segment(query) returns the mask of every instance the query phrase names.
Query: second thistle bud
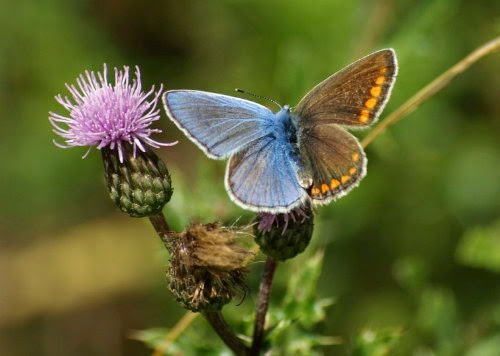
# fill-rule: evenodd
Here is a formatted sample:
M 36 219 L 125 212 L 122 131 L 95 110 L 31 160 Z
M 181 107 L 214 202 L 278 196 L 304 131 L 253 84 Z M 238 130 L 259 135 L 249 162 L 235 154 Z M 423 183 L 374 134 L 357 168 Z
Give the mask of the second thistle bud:
M 127 145 L 124 149 L 124 157 L 122 163 L 117 150 L 113 150 L 106 148 L 102 149 L 102 153 L 105 169 L 105 174 L 109 193 L 111 198 L 119 209 L 133 217 L 142 217 L 154 215 L 160 213 L 166 203 L 170 200 L 172 194 L 171 177 L 165 164 L 155 153 L 150 150 L 143 152 L 139 150 L 134 154 L 131 147 Z
M 259 245 L 262 252 L 269 256 L 282 261 L 292 258 L 304 251 L 311 239 L 313 230 L 313 213 L 310 207 L 299 207 L 285 214 L 278 214 L 262 213 L 257 216 L 257 222 L 254 226 L 255 241 Z

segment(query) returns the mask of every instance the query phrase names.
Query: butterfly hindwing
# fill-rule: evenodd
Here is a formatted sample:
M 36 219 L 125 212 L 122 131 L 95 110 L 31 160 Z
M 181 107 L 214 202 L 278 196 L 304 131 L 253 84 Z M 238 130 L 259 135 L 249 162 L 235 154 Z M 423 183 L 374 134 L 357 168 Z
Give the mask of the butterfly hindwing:
M 357 185 L 366 173 L 366 157 L 357 139 L 342 128 L 336 125 L 322 125 L 304 129 L 301 134 L 299 147 L 301 154 L 305 159 L 309 167 L 310 173 L 312 177 L 312 184 L 308 191 L 309 196 L 314 203 L 324 204 L 329 202 L 344 195 Z
M 265 211 L 275 213 L 288 211 L 298 204 L 306 196 L 304 191 L 299 185 L 296 171 L 291 154 L 289 143 L 277 139 L 271 134 L 256 141 L 230 158 L 226 172 L 226 188 L 231 198 L 242 207 L 255 211 Z
M 271 111 L 262 105 L 246 100 L 229 96 L 201 91 L 187 90 L 173 90 L 165 93 L 163 97 L 164 106 L 170 119 L 193 141 L 211 158 L 218 159 L 225 158 L 241 149 L 251 142 L 269 133 L 273 115 Z
M 373 53 L 353 63 L 329 77 L 317 85 L 300 101 L 295 110 L 301 120 L 302 126 L 310 126 L 328 124 L 337 124 L 352 127 L 366 127 L 376 121 L 388 99 L 397 73 L 397 61 L 393 49 L 385 49 Z

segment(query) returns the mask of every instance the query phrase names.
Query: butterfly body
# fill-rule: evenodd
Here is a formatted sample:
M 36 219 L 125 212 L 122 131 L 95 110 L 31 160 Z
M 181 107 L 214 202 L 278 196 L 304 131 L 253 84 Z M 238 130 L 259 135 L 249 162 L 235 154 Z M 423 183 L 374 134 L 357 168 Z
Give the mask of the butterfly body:
M 397 72 L 396 58 L 393 49 L 379 51 L 361 59 L 331 76 L 312 89 L 299 103 L 293 111 L 287 106 L 274 113 L 262 105 L 246 100 L 224 95 L 192 90 L 172 90 L 164 94 L 163 100 L 168 115 L 175 124 L 211 158 L 218 159 L 229 158 L 226 172 L 225 185 L 231 199 L 241 206 L 250 210 L 277 213 L 287 212 L 308 200 L 316 204 L 325 204 L 346 194 L 366 175 L 366 156 L 359 142 L 345 128 L 365 128 L 375 121 L 388 100 Z
M 284 108 L 279 111 L 273 114 L 272 123 L 272 129 L 270 134 L 274 136 L 278 140 L 285 142 L 289 142 L 296 141 L 296 126 L 292 119 L 292 117 L 290 114 L 290 109 Z

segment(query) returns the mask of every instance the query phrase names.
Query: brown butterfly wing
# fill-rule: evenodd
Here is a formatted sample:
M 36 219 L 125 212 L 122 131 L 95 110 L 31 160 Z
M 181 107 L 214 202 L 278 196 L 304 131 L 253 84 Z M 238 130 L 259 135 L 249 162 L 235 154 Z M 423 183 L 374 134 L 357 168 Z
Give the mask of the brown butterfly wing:
M 302 126 L 310 126 L 328 124 L 336 124 L 353 127 L 366 127 L 376 121 L 387 101 L 394 83 L 397 72 L 397 63 L 395 52 L 391 49 L 385 49 L 373 53 L 355 62 L 334 74 L 313 88 L 300 102 L 294 112 L 300 117 Z
M 323 125 L 305 128 L 300 135 L 300 153 L 306 160 L 312 180 L 312 185 L 306 190 L 314 203 L 323 204 L 347 194 L 352 188 L 356 186 L 366 173 L 366 157 L 357 139 L 338 125 Z

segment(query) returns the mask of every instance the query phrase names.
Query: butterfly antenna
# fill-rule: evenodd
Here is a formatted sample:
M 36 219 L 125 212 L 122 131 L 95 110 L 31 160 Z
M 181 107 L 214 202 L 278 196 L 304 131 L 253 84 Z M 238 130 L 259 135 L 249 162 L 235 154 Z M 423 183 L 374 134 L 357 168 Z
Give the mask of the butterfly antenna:
M 248 92 L 238 88 L 236 88 L 235 91 L 240 93 L 250 95 L 254 97 L 267 100 L 275 104 L 281 109 L 283 109 L 283 108 L 279 103 L 274 100 L 267 97 L 263 96 Z

